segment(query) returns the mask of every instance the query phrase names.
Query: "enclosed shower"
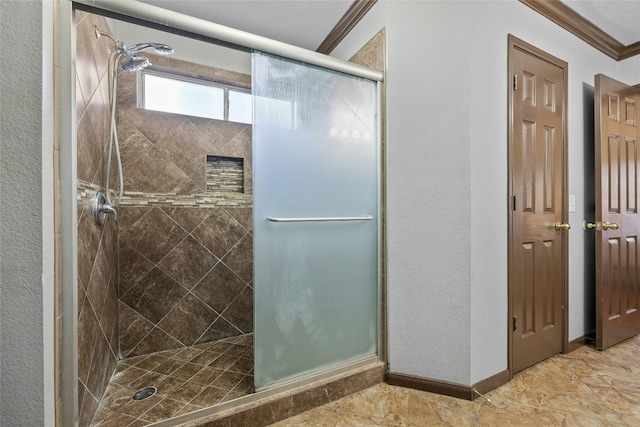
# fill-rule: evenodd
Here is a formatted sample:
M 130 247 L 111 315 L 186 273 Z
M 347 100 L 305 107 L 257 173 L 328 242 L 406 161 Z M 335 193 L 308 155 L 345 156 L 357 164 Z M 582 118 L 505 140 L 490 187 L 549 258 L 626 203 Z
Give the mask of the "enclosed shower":
M 377 95 L 374 82 L 260 52 L 205 53 L 207 43 L 189 39 L 198 60 L 188 56 L 189 47 L 161 32 L 145 34 L 144 38 L 169 42 L 125 44 L 122 40 L 141 38 L 135 26 L 76 9 L 77 211 L 77 329 L 78 409 L 80 426 L 145 425 L 247 400 L 288 384 L 302 384 L 322 372 L 345 372 L 375 365 L 375 372 L 361 382 L 345 382 L 326 396 L 345 395 L 370 381 L 380 382 L 382 367 L 378 360 L 379 324 L 379 150 L 376 119 Z M 166 80 L 201 92 L 184 102 L 172 101 L 168 108 L 153 103 L 155 82 Z M 200 115 L 192 112 L 203 100 L 221 100 L 222 107 Z M 247 115 L 232 111 L 238 104 L 255 108 Z M 163 87 L 160 98 L 173 99 L 169 86 Z
M 164 398 L 165 406 L 145 415 L 147 421 L 169 417 L 179 410 L 186 412 L 252 392 L 252 334 L 253 328 L 251 174 L 251 125 L 186 116 L 139 108 L 137 100 L 142 69 L 179 77 L 224 74 L 217 82 L 250 91 L 250 75 L 207 67 L 168 57 L 174 50 L 164 43 L 141 43 L 128 46 L 111 35 L 108 21 L 102 17 L 78 11 L 78 91 L 80 95 L 78 132 L 79 242 L 79 378 L 84 391 L 79 397 L 81 425 L 104 423 L 111 418 L 136 419 Z M 97 69 L 100 79 L 98 85 L 91 74 Z M 124 399 L 131 405 L 113 406 Z M 133 395 L 146 397 L 134 402 Z

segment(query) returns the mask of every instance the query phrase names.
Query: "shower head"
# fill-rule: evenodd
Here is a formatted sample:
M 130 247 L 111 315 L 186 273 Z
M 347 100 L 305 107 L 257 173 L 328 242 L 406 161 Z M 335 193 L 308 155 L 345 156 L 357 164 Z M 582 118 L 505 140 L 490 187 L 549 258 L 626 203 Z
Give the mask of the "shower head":
M 129 47 L 128 50 L 129 52 L 134 53 L 150 48 L 154 49 L 154 52 L 163 55 L 169 55 L 175 53 L 172 47 L 168 45 L 160 43 L 151 43 L 147 42 L 145 43 L 139 43 Z
M 121 69 L 125 71 L 137 71 L 147 67 L 152 64 L 146 56 L 137 54 L 139 52 L 151 48 L 157 53 L 163 55 L 168 55 L 174 52 L 171 47 L 165 44 L 157 43 L 139 43 L 129 47 L 127 47 L 121 42 L 117 42 L 118 50 L 122 58 L 124 58 L 121 63 Z
M 120 68 L 124 71 L 130 72 L 134 72 L 143 69 L 147 67 L 151 64 L 148 58 L 142 55 L 138 55 L 133 53 L 127 54 L 122 54 L 123 59 L 120 63 Z

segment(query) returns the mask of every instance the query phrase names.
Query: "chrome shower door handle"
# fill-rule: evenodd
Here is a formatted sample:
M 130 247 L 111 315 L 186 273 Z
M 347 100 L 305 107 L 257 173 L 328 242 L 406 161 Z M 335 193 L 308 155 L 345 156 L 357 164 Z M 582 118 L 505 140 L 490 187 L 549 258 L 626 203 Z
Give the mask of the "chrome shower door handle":
M 346 221 L 370 221 L 375 218 L 371 215 L 363 215 L 365 216 L 341 217 L 284 217 L 286 218 L 278 217 L 267 217 L 267 220 L 271 222 L 323 222 Z

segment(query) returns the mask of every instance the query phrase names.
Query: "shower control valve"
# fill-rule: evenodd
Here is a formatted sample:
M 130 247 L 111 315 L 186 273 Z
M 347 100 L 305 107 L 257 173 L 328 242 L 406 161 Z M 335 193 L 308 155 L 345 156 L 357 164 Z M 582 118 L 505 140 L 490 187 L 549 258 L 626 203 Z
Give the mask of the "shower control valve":
M 92 207 L 92 211 L 95 221 L 98 225 L 102 225 L 106 222 L 106 217 L 108 213 L 113 215 L 114 221 L 118 221 L 118 215 L 115 206 L 107 201 L 102 191 L 97 191 L 94 197 Z

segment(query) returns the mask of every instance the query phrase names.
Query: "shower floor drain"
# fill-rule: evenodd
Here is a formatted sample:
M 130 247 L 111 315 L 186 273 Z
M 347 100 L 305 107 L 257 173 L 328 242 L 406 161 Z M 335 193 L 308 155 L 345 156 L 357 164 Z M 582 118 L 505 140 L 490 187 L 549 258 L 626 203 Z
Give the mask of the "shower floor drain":
M 132 399 L 138 401 L 146 399 L 150 397 L 155 394 L 157 390 L 156 389 L 155 387 L 146 387 L 136 392 L 132 397 Z

